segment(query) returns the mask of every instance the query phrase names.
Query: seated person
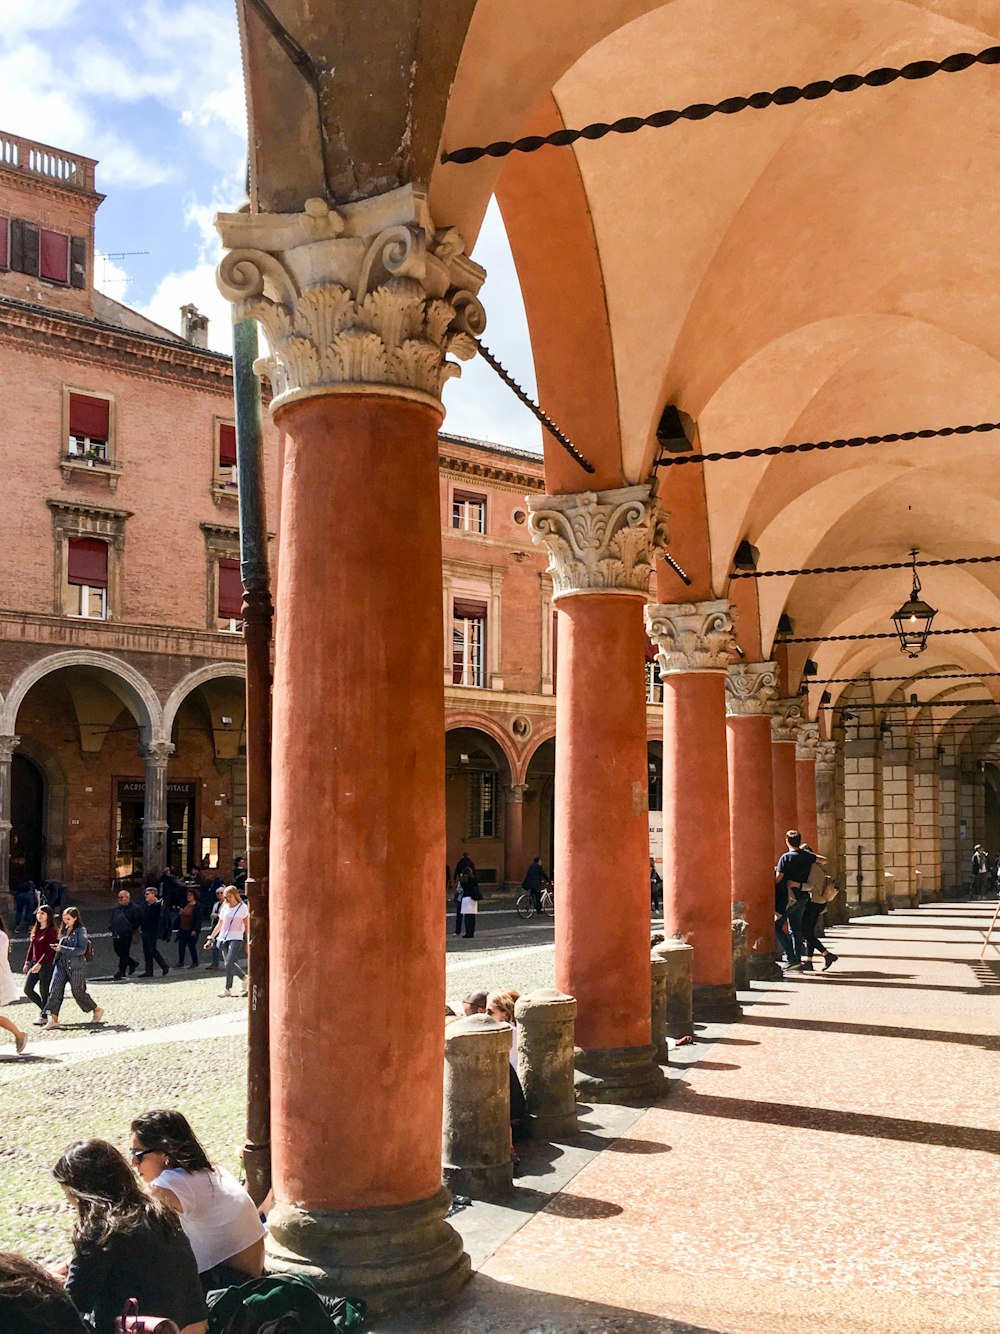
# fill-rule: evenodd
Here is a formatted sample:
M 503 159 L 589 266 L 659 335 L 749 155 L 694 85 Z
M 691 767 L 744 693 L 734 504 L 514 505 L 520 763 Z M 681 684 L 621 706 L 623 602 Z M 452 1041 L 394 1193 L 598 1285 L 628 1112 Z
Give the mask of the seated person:
M 14 1253 L 1 1253 L 0 1258 L 0 1329 L 6 1334 L 88 1334 L 87 1328 L 61 1283 L 32 1261 Z

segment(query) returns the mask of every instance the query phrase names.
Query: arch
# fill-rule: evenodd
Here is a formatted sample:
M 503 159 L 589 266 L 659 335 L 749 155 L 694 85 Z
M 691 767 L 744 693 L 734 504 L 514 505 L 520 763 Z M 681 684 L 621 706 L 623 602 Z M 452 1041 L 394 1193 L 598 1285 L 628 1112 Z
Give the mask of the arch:
M 219 662 L 208 664 L 190 673 L 175 685 L 163 706 L 162 715 L 162 730 L 158 738 L 169 742 L 177 713 L 185 700 L 196 688 L 210 681 L 228 678 L 240 679 L 245 682 L 246 676 L 245 664 L 238 662 Z
M 550 740 L 554 740 L 556 733 L 556 720 L 548 719 L 537 725 L 532 734 L 530 747 L 526 747 L 519 758 L 519 766 L 516 781 L 522 783 L 526 781 L 529 768 L 533 760 L 543 745 Z
M 139 725 L 142 743 L 146 744 L 161 736 L 162 711 L 159 700 L 153 688 L 143 675 L 126 661 L 101 652 L 79 649 L 55 653 L 37 661 L 23 671 L 11 686 L 0 714 L 0 734 L 16 734 L 16 719 L 22 703 L 32 687 L 47 676 L 64 669 L 83 668 L 96 674 L 132 713 Z
M 467 729 L 484 733 L 499 747 L 507 767 L 507 783 L 517 782 L 515 776 L 518 766 L 518 758 L 512 742 L 495 720 L 488 716 L 471 711 L 457 713 L 447 713 L 445 721 L 445 735 L 456 730 Z
M 62 881 L 65 877 L 69 787 L 64 768 L 54 752 L 44 744 L 29 736 L 22 736 L 15 754 L 27 759 L 42 773 L 45 789 L 44 818 L 44 878 Z

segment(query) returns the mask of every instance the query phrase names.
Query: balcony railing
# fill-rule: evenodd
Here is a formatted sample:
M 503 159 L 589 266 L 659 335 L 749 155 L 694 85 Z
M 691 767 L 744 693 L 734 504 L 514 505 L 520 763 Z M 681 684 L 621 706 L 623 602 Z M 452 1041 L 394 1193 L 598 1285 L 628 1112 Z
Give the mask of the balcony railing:
M 96 161 L 7 133 L 0 133 L 0 168 L 15 170 L 74 188 L 93 192 Z

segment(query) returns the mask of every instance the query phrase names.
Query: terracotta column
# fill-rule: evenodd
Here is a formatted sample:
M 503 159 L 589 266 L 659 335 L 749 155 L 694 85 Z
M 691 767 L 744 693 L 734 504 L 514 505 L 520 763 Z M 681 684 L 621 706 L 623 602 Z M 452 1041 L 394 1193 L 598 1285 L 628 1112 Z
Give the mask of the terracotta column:
M 795 746 L 795 766 L 797 826 L 810 847 L 826 856 L 826 849 L 818 846 L 816 775 L 815 760 L 819 737 L 818 723 L 804 721 L 798 728 Z
M 731 852 L 731 896 L 733 905 L 742 904 L 748 926 L 751 980 L 776 980 L 782 977 L 774 935 L 774 887 L 771 710 L 777 683 L 775 662 L 742 663 L 729 667 L 726 679 L 726 716 Z
M 798 813 L 796 759 L 795 747 L 799 726 L 803 720 L 802 708 L 799 699 L 783 699 L 777 701 L 771 722 L 772 734 L 772 784 L 774 808 L 773 839 L 773 864 L 786 849 L 785 834 L 789 829 L 798 828 Z
M 726 676 L 734 645 L 733 624 L 728 601 L 652 605 L 647 612 L 647 632 L 657 649 L 664 696 L 663 763 L 663 862 L 665 935 L 677 935 L 693 946 L 693 999 L 695 1019 L 724 1022 L 741 1017 L 733 983 L 729 788 L 726 725 Z
M 505 793 L 504 833 L 504 881 L 507 887 L 519 887 L 523 879 L 526 867 L 523 849 L 523 798 L 528 784 L 519 783 L 506 786 Z
M 10 882 L 11 800 L 12 756 L 20 741 L 20 737 L 15 735 L 0 736 L 0 905 L 5 921 L 11 922 L 14 908 Z
M 145 746 L 142 752 L 145 762 L 145 780 L 143 822 L 143 875 L 146 883 L 161 876 L 167 865 L 167 838 L 168 834 L 167 811 L 167 770 L 169 758 L 176 749 L 172 743 L 160 740 L 151 742 Z M 179 873 L 185 873 L 187 868 L 172 868 Z
M 651 577 L 654 545 L 662 538 L 662 524 L 651 487 L 645 485 L 592 493 L 528 497 L 532 538 L 548 546 L 555 604 L 558 610 L 559 671 L 555 777 L 556 986 L 576 999 L 577 1089 L 583 1100 L 642 1102 L 656 1096 L 664 1084 L 651 1039 L 649 989 L 648 773 L 642 615 Z
M 443 381 L 458 370 L 444 355 L 472 356 L 484 316 L 475 294 L 484 276 L 456 232 L 435 229 L 420 188 L 408 186 L 332 210 L 321 199 L 308 200 L 302 215 L 223 215 L 217 222 L 228 250 L 218 278 L 239 319 L 257 318 L 265 327 L 272 356 L 260 365 L 275 390 L 270 409 L 283 436 L 273 715 L 270 875 L 272 1178 L 275 1203 L 269 1218 L 268 1268 L 309 1274 L 328 1290 L 362 1295 L 376 1313 L 440 1300 L 466 1281 L 470 1267 L 459 1237 L 443 1219 L 451 1197 L 441 1183 L 444 966 L 439 875 L 445 862 L 441 570 L 437 434 Z M 313 884 L 318 930 L 302 932 L 302 886 Z

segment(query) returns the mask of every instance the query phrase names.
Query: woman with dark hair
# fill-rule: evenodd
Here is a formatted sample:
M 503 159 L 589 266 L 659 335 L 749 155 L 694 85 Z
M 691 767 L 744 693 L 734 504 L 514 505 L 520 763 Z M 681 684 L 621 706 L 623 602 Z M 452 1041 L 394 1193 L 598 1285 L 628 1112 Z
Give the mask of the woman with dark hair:
M 131 1157 L 140 1175 L 147 1184 L 152 1197 L 176 1212 L 193 1250 L 204 1291 L 236 1285 L 261 1276 L 264 1258 L 264 1229 L 256 1206 L 247 1192 L 225 1168 L 212 1164 L 184 1115 L 176 1110 L 157 1110 L 140 1115 L 131 1124 Z
M 199 968 L 196 949 L 203 918 L 203 910 L 195 890 L 188 888 L 186 892 L 186 901 L 179 913 L 176 939 L 179 951 L 177 968 L 183 967 L 186 952 L 190 953 L 190 968 Z
M 54 911 L 48 903 L 42 903 L 36 911 L 36 920 L 30 931 L 28 948 L 23 970 L 26 975 L 24 994 L 40 1009 L 40 1017 L 34 1022 L 44 1025 L 47 1015 L 46 1006 L 55 960 L 55 946 L 58 940 L 58 931 L 55 924 Z
M 7 1334 L 89 1334 L 71 1300 L 59 1282 L 33 1261 L 14 1253 L 0 1253 L 0 1328 Z
M 87 992 L 86 979 L 86 953 L 88 945 L 88 936 L 77 908 L 68 906 L 63 910 L 60 936 L 55 946 L 56 960 L 46 1006 L 48 1013 L 47 1030 L 59 1028 L 59 1014 L 67 982 L 78 1006 L 86 1013 L 90 1013 L 92 1022 L 99 1023 L 103 1020 L 104 1011 Z
M 174 1320 L 184 1334 L 206 1334 L 207 1312 L 191 1247 L 174 1214 L 142 1190 L 127 1162 L 114 1146 L 98 1139 L 74 1143 L 61 1157 L 52 1172 L 78 1213 L 73 1233 L 74 1254 L 66 1272 L 65 1287 L 77 1310 L 92 1323 L 94 1334 L 114 1334 L 115 1321 L 131 1298 L 137 1300 L 140 1312 Z
M 18 998 L 18 988 L 14 981 L 9 959 L 11 945 L 2 920 L 0 918 L 0 1006 L 6 1005 Z M 4 1015 L 0 1015 L 0 1027 L 10 1033 L 14 1037 L 17 1054 L 22 1053 L 28 1040 L 28 1034 L 22 1030 L 11 1020 Z

